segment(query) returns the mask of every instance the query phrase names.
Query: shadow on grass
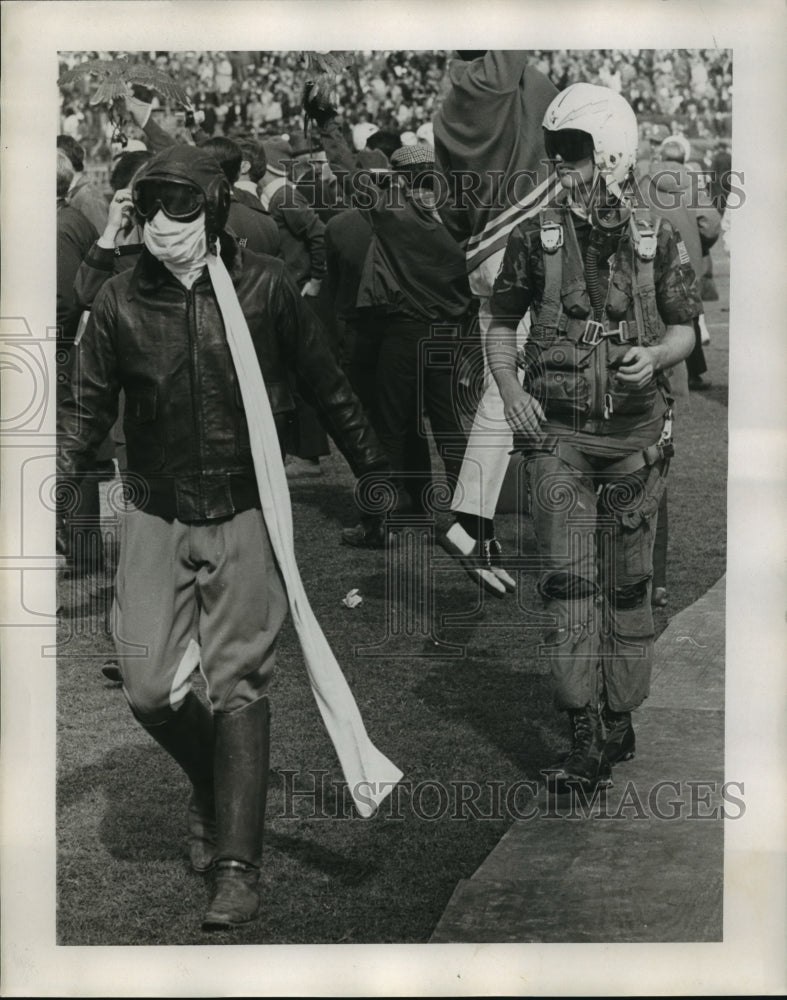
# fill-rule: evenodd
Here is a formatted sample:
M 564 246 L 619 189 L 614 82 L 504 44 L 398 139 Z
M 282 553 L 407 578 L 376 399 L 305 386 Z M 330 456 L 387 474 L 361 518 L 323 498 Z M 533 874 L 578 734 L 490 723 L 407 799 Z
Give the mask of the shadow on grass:
M 60 848 L 65 852 L 69 852 L 68 831 L 71 826 L 64 817 L 72 808 L 82 810 L 80 829 L 92 810 L 96 814 L 89 826 L 97 828 L 99 841 L 113 858 L 124 861 L 157 862 L 186 858 L 185 836 L 186 810 L 189 791 L 188 779 L 151 739 L 150 747 L 129 745 L 109 751 L 98 763 L 71 772 L 60 780 L 57 800 L 60 819 Z
M 502 656 L 492 655 L 483 657 L 473 656 L 453 662 L 447 668 L 434 663 L 424 674 L 413 691 L 429 706 L 441 712 L 446 722 L 468 724 L 485 746 L 492 746 L 520 772 L 522 779 L 539 780 L 541 768 L 549 766 L 562 743 L 560 733 L 562 719 L 553 707 L 551 681 L 548 675 L 533 671 L 512 672 L 509 662 Z M 477 773 L 461 776 L 469 779 L 478 778 Z
M 728 402 L 729 388 L 727 384 L 720 384 L 714 383 L 706 389 L 700 391 L 690 390 L 690 400 L 693 402 L 699 398 L 723 407 L 728 409 Z
M 353 499 L 353 486 L 345 484 L 320 481 L 316 482 L 299 482 L 290 484 L 290 492 L 294 515 L 297 522 L 297 508 L 300 506 L 309 508 L 331 521 L 339 528 L 350 527 L 357 523 L 358 518 Z M 298 527 L 306 527 L 301 522 Z
M 265 837 L 266 849 L 279 852 L 286 855 L 300 866 L 317 871 L 347 886 L 357 885 L 367 880 L 379 871 L 380 865 L 374 862 L 350 858 L 304 837 L 289 835 L 268 831 Z

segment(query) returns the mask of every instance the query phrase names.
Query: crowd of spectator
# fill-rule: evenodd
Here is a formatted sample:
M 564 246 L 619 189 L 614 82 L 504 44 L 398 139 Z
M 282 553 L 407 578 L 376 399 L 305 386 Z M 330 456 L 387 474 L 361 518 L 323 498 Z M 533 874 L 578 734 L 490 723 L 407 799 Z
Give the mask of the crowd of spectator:
M 586 50 L 534 50 L 530 60 L 561 89 L 579 80 L 615 88 L 631 103 L 641 122 L 659 123 L 690 138 L 729 137 L 732 103 L 732 56 L 730 50 L 643 49 L 639 50 L 590 49 Z M 92 52 L 61 53 L 61 70 L 72 69 L 86 59 L 123 57 L 158 68 L 183 87 L 195 109 L 205 114 L 204 130 L 210 134 L 261 137 L 303 129 L 301 102 L 304 83 L 314 72 L 303 52 L 215 51 L 211 52 Z M 448 81 L 446 69 L 453 53 L 447 51 L 361 51 L 349 53 L 347 72 L 336 79 L 333 99 L 348 126 L 365 121 L 398 133 L 413 132 L 432 118 L 443 98 Z M 108 161 L 113 128 L 105 107 L 89 104 L 95 83 L 85 76 L 61 90 L 61 133 L 71 134 L 86 147 L 90 161 Z M 183 110 L 152 95 L 165 127 L 176 134 L 183 126 Z

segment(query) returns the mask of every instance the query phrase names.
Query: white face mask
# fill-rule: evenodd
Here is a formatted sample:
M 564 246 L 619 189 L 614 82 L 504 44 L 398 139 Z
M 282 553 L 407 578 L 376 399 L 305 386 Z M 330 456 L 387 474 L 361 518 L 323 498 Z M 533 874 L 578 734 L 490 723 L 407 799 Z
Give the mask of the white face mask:
M 143 241 L 149 252 L 159 260 L 187 287 L 191 287 L 205 265 L 207 254 L 207 239 L 205 227 L 205 215 L 202 211 L 197 218 L 187 223 L 169 219 L 160 209 L 152 219 L 145 224 L 143 234 Z

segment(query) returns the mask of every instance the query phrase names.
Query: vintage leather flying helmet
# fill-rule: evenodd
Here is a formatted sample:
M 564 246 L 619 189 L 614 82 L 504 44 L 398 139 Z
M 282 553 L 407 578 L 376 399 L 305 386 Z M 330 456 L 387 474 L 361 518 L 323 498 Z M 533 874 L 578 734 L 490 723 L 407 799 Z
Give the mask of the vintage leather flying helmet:
M 230 185 L 218 161 L 212 154 L 189 145 L 176 145 L 158 153 L 142 167 L 135 177 L 132 189 L 132 198 L 135 210 L 143 221 L 150 220 L 160 208 L 170 218 L 182 221 L 194 219 L 204 209 L 208 246 L 212 248 L 226 223 L 229 211 L 231 194 Z

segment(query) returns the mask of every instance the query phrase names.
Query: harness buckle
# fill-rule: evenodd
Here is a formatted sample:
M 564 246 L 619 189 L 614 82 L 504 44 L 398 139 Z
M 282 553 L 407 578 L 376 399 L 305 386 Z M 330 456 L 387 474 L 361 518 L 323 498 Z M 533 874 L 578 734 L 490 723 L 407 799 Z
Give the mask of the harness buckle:
M 616 331 L 610 331 L 617 336 L 617 343 L 621 345 L 625 345 L 632 339 L 629 330 L 629 322 L 626 320 L 621 320 Z
M 606 334 L 604 328 L 603 323 L 589 319 L 586 323 L 585 329 L 581 338 L 582 342 L 591 346 L 597 346 Z
M 563 228 L 561 224 L 556 222 L 547 221 L 542 223 L 540 232 L 541 240 L 541 244 L 544 251 L 551 254 L 555 252 L 562 247 L 564 243 Z
M 637 254 L 642 261 L 649 262 L 655 259 L 657 248 L 657 237 L 654 232 L 649 234 L 641 234 L 637 246 Z

